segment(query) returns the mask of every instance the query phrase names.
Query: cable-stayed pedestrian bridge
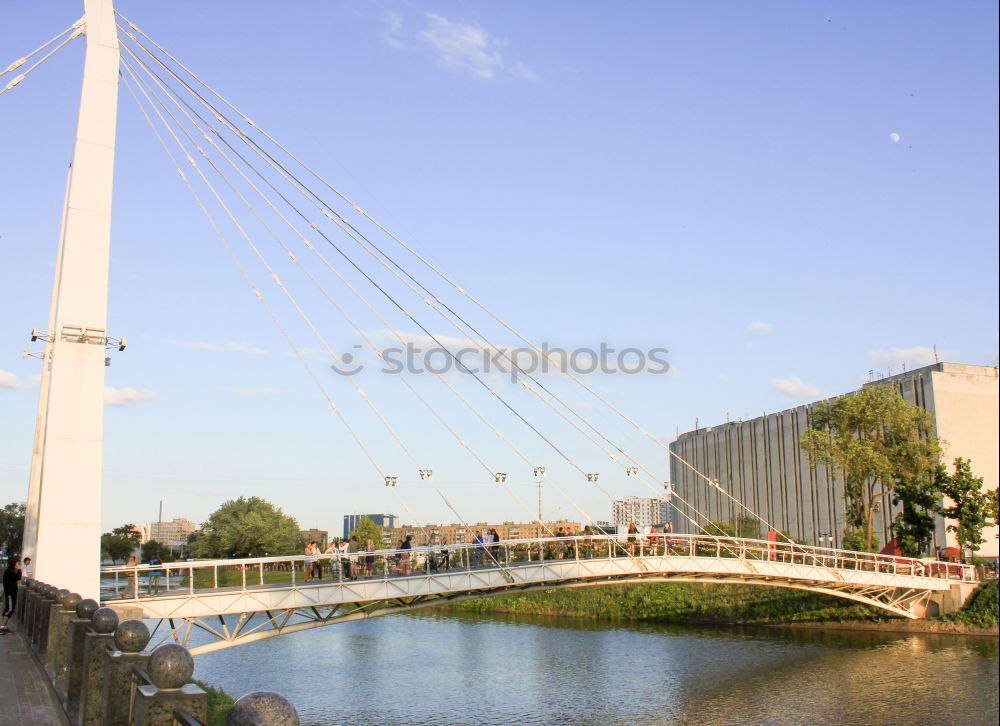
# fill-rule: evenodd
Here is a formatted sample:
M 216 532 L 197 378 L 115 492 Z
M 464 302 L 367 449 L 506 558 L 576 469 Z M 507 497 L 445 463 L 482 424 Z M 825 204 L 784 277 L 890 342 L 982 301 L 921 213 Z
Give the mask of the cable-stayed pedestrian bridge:
M 773 586 L 821 593 L 863 603 L 906 618 L 921 618 L 932 607 L 944 608 L 976 584 L 975 569 L 969 566 L 758 540 L 700 535 L 660 535 L 583 536 L 505 541 L 493 545 L 459 544 L 321 556 L 317 562 L 303 556 L 181 562 L 161 566 L 111 567 L 102 569 L 102 598 L 105 605 L 169 624 L 167 635 L 188 646 L 192 631 L 208 633 L 209 641 L 191 647 L 194 653 L 208 652 L 312 628 L 474 598 L 552 588 L 659 582 L 694 582 Z
M 949 610 L 974 580 L 971 568 L 797 545 L 791 538 L 816 542 L 852 522 L 843 503 L 835 500 L 825 521 L 807 525 L 773 503 L 748 500 L 740 481 L 724 480 L 717 463 L 688 461 L 667 446 L 660 421 L 648 427 L 623 409 L 615 398 L 547 344 L 505 319 L 435 261 L 435 255 L 407 242 L 269 132 L 107 0 L 83 0 L 84 15 L 39 47 L 3 67 L 0 96 L 19 86 L 49 58 L 81 36 L 86 42 L 76 138 L 66 190 L 49 317 L 30 331 L 32 343 L 41 341 L 38 408 L 26 501 L 24 554 L 33 560 L 34 578 L 169 624 L 169 634 L 186 643 L 195 628 L 214 638 L 193 648 L 204 652 L 322 625 L 418 608 L 435 603 L 544 588 L 664 581 L 759 584 L 828 593 L 913 619 L 935 604 Z M 99 570 L 106 352 L 125 349 L 125 337 L 111 337 L 107 325 L 112 193 L 120 82 L 163 153 L 164 169 L 174 172 L 207 222 L 197 241 L 218 241 L 253 300 L 334 421 L 338 475 L 332 484 L 344 491 L 353 470 L 365 472 L 350 494 L 415 518 L 449 510 L 465 526 L 477 516 L 458 511 L 472 502 L 450 492 L 449 483 L 477 484 L 486 495 L 472 505 L 525 510 L 547 539 L 468 544 L 396 550 L 319 558 L 326 579 L 304 577 L 318 564 L 298 557 L 205 561 Z M 543 521 L 542 506 L 528 508 L 514 487 L 543 484 L 599 532 L 598 513 L 619 496 L 643 490 L 669 507 L 675 536 L 558 536 Z M 358 376 L 354 354 L 338 352 L 347 335 L 374 361 L 389 362 L 395 350 L 412 350 L 419 365 L 392 374 L 402 396 Z M 785 543 L 722 537 L 705 504 L 785 538 Z M 693 474 L 702 487 L 693 498 L 673 489 L 663 466 L 669 456 Z M 449 367 L 431 366 L 429 345 L 413 348 L 413 340 L 430 341 Z M 466 349 L 493 367 L 464 364 Z M 450 199 L 431 197 L 441 214 L 450 213 Z M 514 350 L 530 353 L 530 366 Z M 79 548 L 67 558 L 67 542 Z

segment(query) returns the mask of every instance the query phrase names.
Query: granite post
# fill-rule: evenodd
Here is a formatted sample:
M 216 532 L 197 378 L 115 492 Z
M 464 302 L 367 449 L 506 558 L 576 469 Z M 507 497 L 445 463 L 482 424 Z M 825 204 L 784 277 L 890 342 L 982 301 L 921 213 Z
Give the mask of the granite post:
M 260 691 L 247 694 L 236 700 L 227 716 L 226 726 L 300 726 L 300 721 L 296 709 L 287 699 L 277 693 Z
M 69 622 L 69 637 L 66 658 L 65 681 L 65 709 L 71 716 L 71 721 L 75 720 L 72 716 L 78 708 L 81 688 L 85 636 L 92 626 L 92 617 L 98 608 L 98 603 L 90 598 L 79 602 L 76 607 L 76 617 Z
M 100 717 L 97 722 L 103 726 L 131 726 L 129 719 L 130 711 L 133 674 L 133 665 L 145 669 L 151 653 L 143 650 L 148 643 L 151 636 L 147 627 L 141 620 L 126 620 L 118 625 L 114 633 L 114 642 L 117 649 L 107 651 L 103 657 L 103 674 Z
M 32 644 L 40 655 L 45 654 L 48 644 L 48 635 L 51 612 L 56 606 L 56 597 L 59 591 L 52 586 L 48 586 L 44 591 L 36 607 L 35 624 L 32 635 Z
M 132 726 L 174 726 L 174 710 L 182 709 L 195 719 L 204 722 L 207 717 L 207 694 L 198 686 L 189 682 L 194 669 L 194 660 L 186 648 L 176 644 L 165 644 L 154 650 L 147 664 L 147 672 L 153 685 L 141 684 L 136 687 Z
M 70 621 L 76 617 L 76 607 L 82 599 L 78 594 L 61 591 L 51 610 L 47 642 L 45 668 L 61 699 L 65 703 L 65 676 L 67 664 L 66 658 L 68 649 Z
M 101 710 L 106 658 L 108 651 L 116 647 L 114 634 L 119 622 L 117 612 L 110 608 L 99 608 L 93 615 L 91 621 L 92 629 L 84 637 L 83 673 L 79 708 L 75 726 L 101 726 Z

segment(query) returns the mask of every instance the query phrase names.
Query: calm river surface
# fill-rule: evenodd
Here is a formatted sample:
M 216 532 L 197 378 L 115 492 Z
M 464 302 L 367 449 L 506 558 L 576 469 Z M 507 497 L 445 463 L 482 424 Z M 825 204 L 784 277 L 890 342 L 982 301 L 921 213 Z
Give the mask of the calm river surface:
M 304 726 L 434 724 L 652 725 L 665 724 L 800 726 L 804 724 L 927 726 L 942 724 L 997 726 L 998 717 L 998 642 L 996 638 L 757 628 L 728 629 L 646 625 L 613 625 L 518 616 L 410 615 L 328 626 L 196 658 L 195 676 L 238 696 L 253 690 L 277 690 L 297 705 Z

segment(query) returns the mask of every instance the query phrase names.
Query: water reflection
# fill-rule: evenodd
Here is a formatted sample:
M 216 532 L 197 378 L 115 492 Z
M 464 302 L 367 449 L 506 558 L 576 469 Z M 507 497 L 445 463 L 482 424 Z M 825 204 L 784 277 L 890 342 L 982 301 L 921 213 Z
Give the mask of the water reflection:
M 275 690 L 288 696 L 299 708 L 304 725 L 392 726 L 406 724 L 465 724 L 628 725 L 831 724 L 991 724 L 998 723 L 998 652 L 995 638 L 767 628 L 698 628 L 644 624 L 614 624 L 519 616 L 421 615 L 388 617 L 331 626 L 198 657 L 196 675 L 237 695 L 255 689 Z

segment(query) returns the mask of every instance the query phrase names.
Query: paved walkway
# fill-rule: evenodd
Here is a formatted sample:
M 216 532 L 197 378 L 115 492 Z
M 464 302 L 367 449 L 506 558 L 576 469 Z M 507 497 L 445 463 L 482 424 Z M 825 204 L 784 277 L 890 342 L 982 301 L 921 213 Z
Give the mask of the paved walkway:
M 11 621 L 12 632 L 0 635 L 0 726 L 69 726 L 69 722 L 62 709 L 51 685 L 42 668 L 26 640 L 18 630 L 20 624 Z

